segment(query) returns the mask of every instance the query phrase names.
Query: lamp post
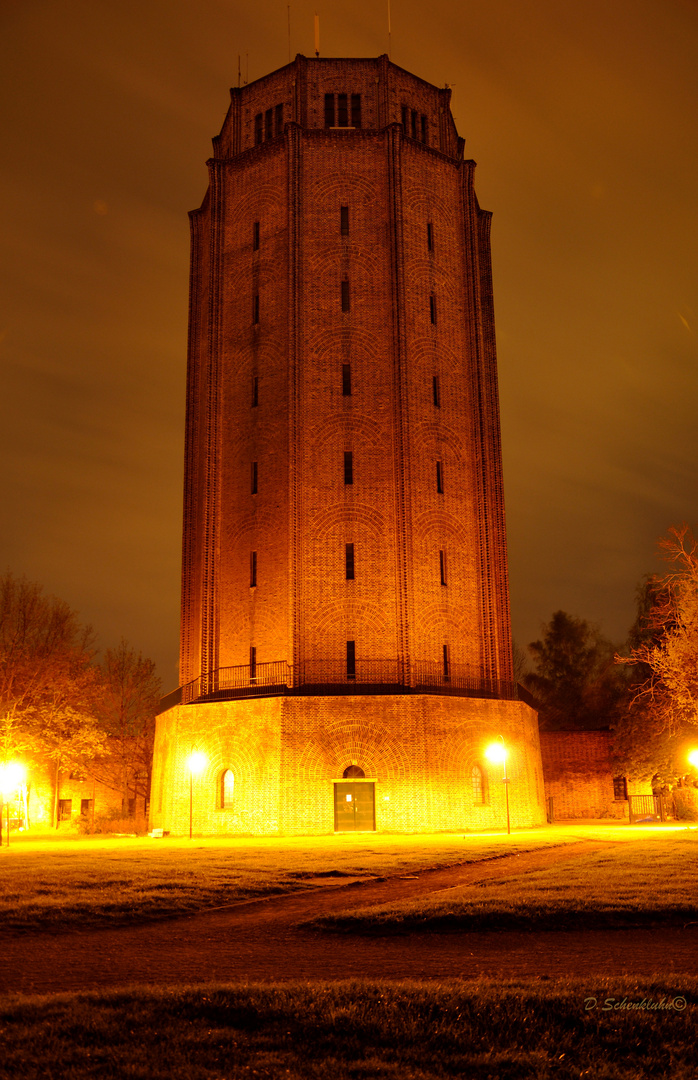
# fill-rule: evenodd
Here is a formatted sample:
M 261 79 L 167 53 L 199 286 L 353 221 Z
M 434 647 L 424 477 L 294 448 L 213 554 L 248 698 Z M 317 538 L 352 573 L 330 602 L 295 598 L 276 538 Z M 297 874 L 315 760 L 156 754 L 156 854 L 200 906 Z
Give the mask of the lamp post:
M 187 760 L 187 764 L 189 772 L 190 785 L 190 791 L 189 838 L 192 839 L 193 835 L 193 776 L 201 773 L 205 767 L 207 762 L 206 756 L 202 752 L 193 750 L 190 754 Z
M 20 785 L 24 779 L 25 771 L 23 766 L 17 762 L 10 762 L 0 766 L 0 791 L 7 808 L 7 845 L 9 848 L 10 840 L 10 796 Z M 1 845 L 1 831 L 0 833 L 0 847 Z
M 503 782 L 505 790 L 506 811 L 507 821 L 507 832 L 509 835 L 511 831 L 510 822 L 509 795 L 509 781 L 506 766 L 507 752 L 503 737 L 500 734 L 499 738 L 501 742 L 490 744 L 485 751 L 485 755 L 491 762 L 496 763 L 501 762 L 503 766 Z

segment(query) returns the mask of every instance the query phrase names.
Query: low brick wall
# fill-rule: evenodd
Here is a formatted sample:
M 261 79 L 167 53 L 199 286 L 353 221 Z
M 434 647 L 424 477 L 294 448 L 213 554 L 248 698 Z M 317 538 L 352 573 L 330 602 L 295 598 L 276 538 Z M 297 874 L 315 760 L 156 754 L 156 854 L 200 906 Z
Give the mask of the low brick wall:
M 606 818 L 628 818 L 628 801 L 614 796 L 613 770 L 611 758 L 611 732 L 606 730 L 541 731 L 540 737 L 546 800 L 552 799 L 554 819 Z M 627 794 L 651 794 L 651 785 L 627 782 Z

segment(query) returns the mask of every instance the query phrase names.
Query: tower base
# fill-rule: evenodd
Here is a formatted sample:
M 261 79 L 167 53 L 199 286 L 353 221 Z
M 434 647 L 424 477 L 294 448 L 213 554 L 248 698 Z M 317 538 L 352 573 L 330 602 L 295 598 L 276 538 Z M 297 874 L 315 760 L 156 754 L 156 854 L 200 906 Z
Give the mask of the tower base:
M 280 697 L 198 703 L 175 707 L 158 717 L 155 745 L 150 825 L 173 835 L 304 835 L 351 831 L 405 832 L 488 829 L 506 826 L 505 788 L 501 766 L 486 761 L 486 745 L 503 737 L 506 747 L 511 826 L 518 828 L 545 824 L 544 794 L 537 715 L 525 702 L 428 695 L 354 695 L 317 697 Z M 202 752 L 207 762 L 200 773 L 190 775 L 188 761 L 191 751 Z

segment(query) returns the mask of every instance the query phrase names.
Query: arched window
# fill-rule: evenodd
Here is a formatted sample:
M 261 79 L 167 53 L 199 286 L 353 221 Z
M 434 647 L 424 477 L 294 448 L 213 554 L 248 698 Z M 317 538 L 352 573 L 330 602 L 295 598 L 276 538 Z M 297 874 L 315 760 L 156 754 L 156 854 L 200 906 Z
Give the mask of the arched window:
M 348 779 L 351 778 L 365 778 L 365 773 L 363 769 L 356 765 L 351 765 L 345 769 L 343 773 L 343 777 Z
M 220 784 L 220 805 L 222 809 L 232 807 L 234 794 L 234 774 L 229 768 L 222 773 Z
M 485 793 L 485 787 L 483 773 L 479 765 L 474 764 L 471 771 L 471 776 L 473 804 L 480 805 L 486 802 Z

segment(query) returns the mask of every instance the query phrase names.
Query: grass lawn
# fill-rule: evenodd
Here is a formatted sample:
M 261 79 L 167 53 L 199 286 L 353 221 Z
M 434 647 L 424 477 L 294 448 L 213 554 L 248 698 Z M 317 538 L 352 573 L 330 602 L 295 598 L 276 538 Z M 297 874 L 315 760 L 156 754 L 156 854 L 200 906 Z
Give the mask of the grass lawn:
M 606 883 L 613 898 L 618 890 L 610 872 L 636 846 L 636 892 L 645 904 L 685 903 L 691 888 L 695 897 L 696 872 L 689 864 L 695 855 L 698 831 L 610 826 L 564 826 L 519 833 L 403 835 L 350 834 L 316 837 L 167 840 L 92 837 L 68 839 L 18 840 L 0 851 L 0 920 L 4 928 L 18 930 L 57 929 L 129 923 L 206 909 L 245 899 L 314 887 L 319 883 L 346 878 L 414 874 L 420 870 L 499 858 L 507 854 L 558 846 L 586 839 L 613 841 L 613 846 L 593 862 L 600 885 Z M 575 872 L 568 864 L 561 880 L 553 869 L 547 893 L 541 888 L 541 901 L 559 901 L 571 891 L 566 884 Z M 486 895 L 511 908 L 511 878 L 503 885 L 490 885 Z M 472 910 L 471 889 L 458 900 Z M 379 920 L 386 924 L 404 918 L 399 913 Z M 477 889 L 478 903 L 486 894 Z
M 362 908 L 346 913 L 329 914 L 312 921 L 324 929 L 357 933 L 463 932 L 514 929 L 590 929 L 698 923 L 698 829 L 640 837 L 560 865 L 514 877 L 462 886 L 418 899 Z
M 695 1080 L 698 1036 L 698 979 L 681 977 L 679 985 L 659 975 L 640 983 L 631 979 L 521 983 L 464 982 L 440 984 L 323 983 L 270 986 L 145 989 L 9 1000 L 0 1003 L 0 1077 L 51 1080 L 130 1078 L 134 1080 L 221 1080 L 225 1078 L 329 1078 L 333 1080 L 464 1078 L 471 1080 L 549 1079 L 634 1080 L 645 1077 Z
M 351 835 L 289 838 L 163 840 L 96 837 L 15 841 L 0 853 L 0 921 L 5 928 L 19 930 L 81 927 L 139 921 L 209 908 L 243 899 L 313 887 L 320 880 L 413 873 L 426 867 L 441 867 L 576 841 L 577 834 L 547 829 L 508 836 L 500 833 L 483 835 L 441 834 L 422 836 Z

